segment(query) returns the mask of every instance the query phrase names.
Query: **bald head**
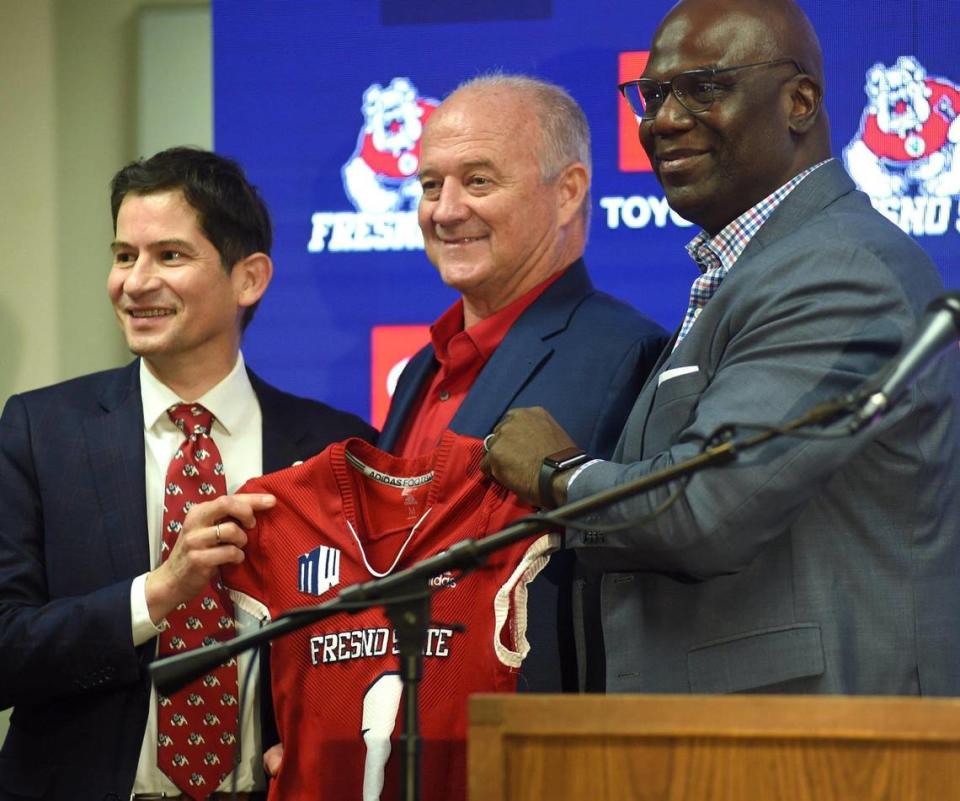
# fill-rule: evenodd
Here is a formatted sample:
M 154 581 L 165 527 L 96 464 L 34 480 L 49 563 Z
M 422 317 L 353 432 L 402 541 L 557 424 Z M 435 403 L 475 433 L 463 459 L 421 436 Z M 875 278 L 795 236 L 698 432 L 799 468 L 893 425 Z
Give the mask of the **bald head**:
M 680 0 L 665 17 L 658 29 L 658 34 L 669 24 L 678 24 L 681 28 L 701 24 L 710 19 L 716 22 L 715 34 L 727 40 L 731 63 L 740 63 L 742 58 L 764 59 L 791 58 L 799 62 L 807 73 L 822 87 L 824 86 L 823 57 L 818 37 L 808 17 L 794 0 Z
M 713 234 L 792 178 L 830 155 L 829 127 L 823 107 L 822 53 L 815 33 L 807 17 L 793 0 L 682 0 L 673 7 L 657 29 L 643 77 L 665 84 L 686 71 L 706 72 L 705 82 L 712 88 L 709 102 L 690 111 L 679 96 L 669 93 L 654 115 L 641 122 L 640 137 L 673 209 Z

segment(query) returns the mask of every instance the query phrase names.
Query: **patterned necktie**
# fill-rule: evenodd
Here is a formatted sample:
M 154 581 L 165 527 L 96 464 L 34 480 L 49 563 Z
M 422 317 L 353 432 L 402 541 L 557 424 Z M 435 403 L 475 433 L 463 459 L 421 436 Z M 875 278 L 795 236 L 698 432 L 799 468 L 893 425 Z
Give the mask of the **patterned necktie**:
M 188 797 L 200 801 L 213 793 L 232 769 L 238 717 L 236 660 L 232 659 L 168 697 L 158 694 L 158 766 Z M 226 484 L 219 450 L 209 434 L 214 416 L 198 404 L 181 404 L 168 409 L 169 416 L 186 437 L 171 461 L 166 477 L 161 559 L 168 557 L 178 536 L 187 512 L 194 504 L 225 494 Z M 181 604 L 167 616 L 164 629 L 159 636 L 158 656 L 163 657 L 232 637 L 234 624 L 233 605 L 217 576 L 193 601 Z

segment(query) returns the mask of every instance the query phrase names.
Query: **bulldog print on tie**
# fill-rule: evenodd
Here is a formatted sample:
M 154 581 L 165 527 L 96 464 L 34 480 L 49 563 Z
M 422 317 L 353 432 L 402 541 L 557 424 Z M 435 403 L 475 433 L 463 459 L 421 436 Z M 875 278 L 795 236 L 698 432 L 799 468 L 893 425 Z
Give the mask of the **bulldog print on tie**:
M 233 769 L 238 717 L 237 660 L 232 659 L 168 696 L 158 694 L 158 766 L 185 794 L 196 801 L 201 801 L 216 791 L 226 775 Z M 165 485 L 161 559 L 165 560 L 171 552 L 191 506 L 227 493 L 224 471 L 219 450 L 210 435 L 214 415 L 198 404 L 181 404 L 170 408 L 167 414 L 186 437 L 168 466 Z M 168 614 L 159 638 L 158 658 L 232 638 L 234 627 L 233 604 L 217 575 L 199 595 Z

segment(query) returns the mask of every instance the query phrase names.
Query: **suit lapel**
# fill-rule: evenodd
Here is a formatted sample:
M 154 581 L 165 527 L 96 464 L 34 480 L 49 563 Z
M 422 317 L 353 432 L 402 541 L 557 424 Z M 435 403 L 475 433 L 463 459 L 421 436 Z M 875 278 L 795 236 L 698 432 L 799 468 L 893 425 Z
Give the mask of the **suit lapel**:
M 781 203 L 752 239 L 738 260 L 738 264 L 755 255 L 757 251 L 782 238 L 791 235 L 808 220 L 842 196 L 855 190 L 856 186 L 839 161 L 834 159 L 817 169 L 800 183 Z
M 553 284 L 525 310 L 510 329 L 481 372 L 451 423 L 451 428 L 458 433 L 478 437 L 487 435 L 532 378 L 553 353 L 549 338 L 565 329 L 576 307 L 593 289 L 582 260 L 578 260 Z
M 663 368 L 672 355 L 677 340 L 682 326 L 682 324 L 675 329 L 669 341 L 659 355 L 657 361 L 648 375 L 645 385 L 651 382 Z
M 642 389 L 630 413 L 624 426 L 612 457 L 613 462 L 621 461 L 626 443 L 630 442 L 633 449 L 642 447 L 647 422 L 653 406 L 653 402 L 656 396 L 657 378 L 672 356 L 675 343 L 679 334 L 681 326 L 678 326 L 670 340 L 661 352 Z
M 104 530 L 114 572 L 118 578 L 130 577 L 150 569 L 145 496 L 145 459 L 142 404 L 139 388 L 139 361 L 134 361 L 130 366 L 112 376 L 101 394 L 99 412 L 87 418 L 83 425 L 93 479 L 102 510 Z
M 264 474 L 283 469 L 304 458 L 300 445 L 307 434 L 296 415 L 285 414 L 280 393 L 261 379 L 248 369 L 248 375 L 260 406 L 262 423 L 262 468 Z
M 297 447 L 298 439 L 288 428 L 287 424 L 291 421 L 286 421 L 279 415 L 272 413 L 262 402 L 261 406 L 262 416 L 262 448 L 263 470 L 264 474 L 276 471 L 290 466 L 301 458 Z
M 751 240 L 732 269 L 731 276 L 746 262 L 769 244 L 792 233 L 805 221 L 844 194 L 854 190 L 855 186 L 838 161 L 834 160 L 819 168 L 799 184 L 781 204 Z M 643 447 L 646 426 L 657 394 L 657 378 L 673 354 L 673 347 L 679 328 L 661 355 L 630 414 L 612 458 L 621 462 L 625 446 L 629 442 L 633 458 L 644 458 Z M 695 325 L 679 350 L 682 363 L 697 364 L 696 356 L 701 350 L 692 346 L 700 332 Z M 709 303 L 717 304 L 717 299 L 724 290 L 723 284 Z M 725 281 L 727 291 L 731 291 L 728 277 Z M 685 348 L 689 353 L 684 360 Z
M 498 347 L 477 378 L 451 422 L 451 428 L 456 432 L 470 436 L 481 437 L 489 433 L 530 379 L 553 352 L 552 348 L 546 346 L 540 338 L 526 339 L 522 337 L 505 348 L 506 340 Z
M 414 355 L 403 372 L 402 379 L 398 384 L 394 395 L 381 433 L 377 443 L 381 450 L 391 452 L 395 446 L 405 423 L 415 411 L 414 407 L 424 386 L 430 379 L 438 366 L 431 343 Z

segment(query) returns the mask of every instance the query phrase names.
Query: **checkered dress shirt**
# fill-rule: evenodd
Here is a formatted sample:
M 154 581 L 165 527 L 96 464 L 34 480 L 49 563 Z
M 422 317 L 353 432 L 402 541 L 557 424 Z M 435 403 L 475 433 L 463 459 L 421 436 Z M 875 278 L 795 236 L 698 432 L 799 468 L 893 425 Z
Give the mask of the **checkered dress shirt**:
M 691 287 L 689 305 L 674 347 L 680 343 L 689 331 L 703 308 L 719 287 L 723 279 L 734 265 L 753 237 L 781 203 L 799 184 L 807 176 L 830 159 L 817 164 L 802 172 L 742 214 L 713 237 L 702 231 L 686 245 L 686 250 L 696 263 L 701 272 Z

